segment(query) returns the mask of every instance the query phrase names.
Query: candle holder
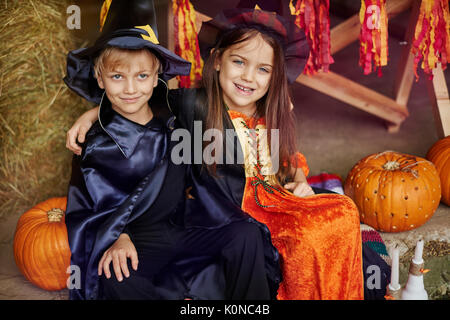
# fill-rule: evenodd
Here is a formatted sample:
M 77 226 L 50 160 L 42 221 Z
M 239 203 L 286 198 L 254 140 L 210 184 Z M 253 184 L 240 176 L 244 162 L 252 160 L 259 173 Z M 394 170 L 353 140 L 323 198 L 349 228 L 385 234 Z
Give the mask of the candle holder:
M 403 300 L 428 300 L 428 296 L 427 292 L 424 287 L 423 273 L 425 273 L 424 268 L 424 260 L 417 261 L 413 258 L 411 261 L 407 283 L 405 287 L 402 291 L 401 298 Z
M 400 300 L 401 296 L 401 286 L 399 283 L 399 249 L 397 245 L 391 250 L 392 265 L 391 266 L 391 277 L 390 282 L 386 289 L 386 293 L 385 298 L 387 300 Z
M 389 284 L 386 289 L 386 294 L 385 299 L 388 300 L 401 300 L 401 294 L 402 290 L 400 285 L 397 285 L 397 287 L 393 286 L 390 285 L 392 284 Z

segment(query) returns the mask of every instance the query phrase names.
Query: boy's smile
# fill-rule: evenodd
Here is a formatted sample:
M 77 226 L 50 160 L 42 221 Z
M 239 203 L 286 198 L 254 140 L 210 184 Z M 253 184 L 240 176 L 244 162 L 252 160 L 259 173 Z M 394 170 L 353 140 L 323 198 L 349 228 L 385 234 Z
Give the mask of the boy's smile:
M 111 103 L 114 110 L 126 118 L 130 120 L 143 125 L 149 122 L 153 116 L 152 112 L 148 105 L 148 102 L 152 95 L 154 87 L 158 84 L 158 67 L 150 52 L 143 50 L 132 52 L 125 52 L 117 50 L 112 52 L 110 56 L 106 59 L 103 72 L 96 78 L 101 89 L 105 89 L 106 94 Z
M 133 98 L 129 98 L 123 97 L 125 98 L 120 98 L 126 103 L 127 103 L 131 104 L 137 102 L 140 97 Z
M 256 102 L 264 96 L 268 90 L 272 73 L 272 67 L 274 55 L 272 47 L 259 35 L 242 43 L 231 46 L 229 49 L 225 50 L 216 66 L 219 72 L 219 80 L 223 93 L 223 98 L 228 107 L 233 110 L 239 111 L 251 116 L 256 110 Z

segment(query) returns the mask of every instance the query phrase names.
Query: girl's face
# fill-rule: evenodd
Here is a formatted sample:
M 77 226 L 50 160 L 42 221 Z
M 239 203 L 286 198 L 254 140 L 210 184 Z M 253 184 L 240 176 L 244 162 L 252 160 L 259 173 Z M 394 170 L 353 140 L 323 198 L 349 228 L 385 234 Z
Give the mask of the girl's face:
M 256 112 L 256 102 L 264 96 L 268 92 L 273 67 L 274 53 L 272 48 L 258 33 L 258 35 L 244 42 L 236 44 L 226 49 L 217 61 L 215 66 L 219 73 L 219 81 L 223 94 L 223 98 L 229 109 L 241 112 L 251 117 Z
M 147 104 L 152 95 L 154 87 L 158 84 L 157 66 L 149 53 L 142 50 L 135 53 L 128 53 L 130 52 L 120 53 L 112 52 L 105 62 L 105 68 L 97 78 L 100 88 L 105 89 L 106 94 L 111 103 L 114 110 L 126 118 L 137 123 L 146 124 L 152 117 L 151 110 Z

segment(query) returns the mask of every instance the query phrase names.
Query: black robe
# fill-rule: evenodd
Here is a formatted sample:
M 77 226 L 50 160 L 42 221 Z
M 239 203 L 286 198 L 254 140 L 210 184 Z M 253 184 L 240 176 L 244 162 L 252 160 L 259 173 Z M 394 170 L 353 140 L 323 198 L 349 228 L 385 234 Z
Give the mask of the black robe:
M 153 221 L 156 223 L 167 219 L 184 195 L 186 165 L 175 166 L 169 159 L 171 145 L 170 136 L 174 123 L 174 118 L 166 104 L 164 99 L 158 99 L 155 94 L 150 101 L 154 117 L 147 125 L 143 126 L 126 119 L 112 109 L 106 98 L 99 112 L 99 119 L 88 132 L 81 156 L 74 156 L 72 163 L 72 174 L 69 186 L 66 219 L 71 256 L 71 265 L 77 266 L 81 272 L 80 288 L 70 288 L 70 299 L 99 299 L 97 268 L 101 256 L 117 239 L 122 232 L 126 232 L 126 226 L 146 211 L 139 210 L 141 205 L 147 209 L 153 206 L 166 208 L 153 213 Z M 157 206 L 160 193 L 170 193 L 173 201 Z M 168 169 L 173 174 L 167 175 Z
M 182 127 L 189 132 L 191 139 L 191 155 L 188 159 L 187 182 L 189 193 L 192 197 L 185 200 L 183 210 L 178 211 L 172 219 L 174 223 L 187 227 L 204 228 L 218 228 L 235 221 L 245 220 L 255 224 L 260 228 L 264 243 L 265 267 L 270 290 L 271 299 L 276 299 L 278 287 L 282 280 L 278 250 L 272 245 L 270 231 L 266 225 L 257 221 L 241 209 L 241 205 L 245 186 L 245 172 L 243 164 L 242 151 L 237 135 L 232 141 L 224 139 L 224 148 L 233 148 L 232 161 L 227 160 L 225 152 L 223 162 L 227 165 L 217 165 L 216 176 L 210 175 L 202 165 L 199 156 L 199 150 L 201 150 L 202 132 L 201 128 L 205 121 L 207 112 L 206 107 L 206 94 L 203 88 L 198 89 L 183 89 L 171 90 L 169 96 L 170 104 Z M 225 110 L 223 116 L 225 129 L 235 130 L 228 114 Z
M 72 255 L 71 264 L 81 268 L 81 288 L 70 289 L 70 299 L 102 299 L 96 268 L 102 255 L 117 239 L 122 232 L 127 232 L 127 226 L 142 215 L 150 212 L 155 223 L 168 219 L 174 224 L 187 228 L 219 228 L 232 222 L 246 220 L 259 226 L 264 240 L 265 265 L 271 298 L 275 299 L 281 276 L 278 253 L 271 243 L 269 230 L 265 225 L 258 222 L 241 210 L 240 206 L 245 180 L 242 166 L 224 166 L 218 170 L 219 177 L 212 177 L 203 170 L 201 164 L 174 164 L 171 158 L 171 152 L 178 141 L 172 141 L 173 126 L 179 124 L 190 134 L 191 146 L 195 142 L 194 119 L 201 121 L 204 117 L 203 91 L 192 89 L 171 90 L 167 101 L 158 85 L 150 102 L 156 118 L 146 126 L 140 126 L 120 116 L 107 105 L 101 107 L 99 121 L 95 123 L 88 133 L 81 157 L 74 156 L 71 181 L 69 188 L 66 222 Z M 174 261 L 159 278 L 161 290 L 166 291 L 187 286 L 196 296 L 217 299 L 223 299 L 223 281 L 216 281 L 223 273 L 220 262 L 209 257 L 191 257 Z M 185 187 L 191 187 L 190 192 L 194 199 L 185 197 Z M 170 193 L 173 201 L 167 202 L 166 193 Z M 174 122 L 172 111 L 178 116 Z M 200 272 L 198 265 L 205 265 Z M 155 207 L 160 209 L 151 211 Z

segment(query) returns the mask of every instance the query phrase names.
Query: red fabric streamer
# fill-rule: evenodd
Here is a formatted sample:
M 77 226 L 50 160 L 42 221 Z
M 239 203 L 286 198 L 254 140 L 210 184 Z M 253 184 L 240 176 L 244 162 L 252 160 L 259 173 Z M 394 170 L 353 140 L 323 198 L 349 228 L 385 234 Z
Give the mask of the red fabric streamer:
M 388 20 L 386 10 L 386 0 L 361 0 L 360 18 L 361 26 L 361 30 L 359 38 L 360 42 L 360 54 L 359 65 L 363 68 L 365 76 L 378 68 L 378 76 L 381 77 L 382 75 L 381 67 L 387 65 L 388 57 Z M 373 63 L 373 70 L 372 67 L 372 61 Z
M 174 27 L 175 35 L 175 53 L 192 64 L 191 68 L 191 72 L 189 76 L 177 76 L 179 83 L 179 87 L 186 88 L 197 86 L 201 79 L 202 75 L 203 61 L 201 57 L 199 47 L 196 26 L 196 20 L 194 7 L 192 5 L 189 0 L 174 0 L 173 3 Z
M 310 55 L 304 71 L 305 74 L 312 75 L 321 70 L 325 72 L 329 72 L 329 65 L 335 62 L 334 61 L 330 53 L 330 31 L 329 8 L 329 0 L 297 0 L 294 6 L 294 0 L 291 0 L 289 6 L 290 6 L 291 14 L 296 16 L 295 21 L 296 24 L 305 31 L 309 46 L 310 46 Z
M 438 62 L 440 62 L 443 70 L 445 70 L 450 56 L 450 24 L 449 3 L 445 0 L 422 0 L 418 19 L 415 30 L 414 40 L 412 45 L 411 52 L 415 55 L 414 64 L 414 69 L 417 82 L 418 80 L 417 67 L 420 60 L 423 60 L 421 66 L 427 75 L 428 74 L 430 81 L 433 77 L 432 70 L 436 67 Z

